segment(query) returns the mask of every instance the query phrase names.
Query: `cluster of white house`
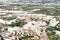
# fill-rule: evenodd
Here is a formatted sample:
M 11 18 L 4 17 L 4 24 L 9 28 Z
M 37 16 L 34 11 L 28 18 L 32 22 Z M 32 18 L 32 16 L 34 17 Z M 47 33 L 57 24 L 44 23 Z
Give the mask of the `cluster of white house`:
M 25 31 L 29 35 L 29 33 L 31 34 L 31 33 L 33 34 L 34 33 L 39 36 L 41 35 L 41 30 L 43 30 L 43 32 L 45 32 L 47 26 L 47 23 L 45 21 L 48 21 L 49 22 L 49 25 L 48 26 L 55 27 L 59 22 L 57 19 L 52 16 L 48 16 L 44 14 L 27 14 L 27 12 L 24 12 L 25 14 L 19 14 L 19 13 L 13 14 L 13 15 L 11 14 L 9 16 L 8 15 L 6 17 L 10 17 L 14 15 L 17 16 L 17 18 L 13 20 L 8 20 L 6 21 L 6 20 L 0 19 L 0 23 L 2 23 L 2 24 L 11 24 L 11 23 L 16 21 L 16 19 L 20 19 L 21 20 L 21 19 L 25 19 L 27 21 L 27 24 L 23 25 L 22 29 L 21 27 L 7 27 L 7 29 L 6 28 L 1 29 L 1 31 L 4 31 L 1 33 L 0 34 L 5 40 L 15 40 L 15 38 L 17 38 L 17 40 L 18 40 L 18 38 L 20 35 L 21 37 L 24 35 Z M 30 18 L 35 18 L 36 20 L 37 18 L 39 19 L 38 21 L 31 20 Z M 60 35 L 60 31 L 56 31 L 56 35 Z M 5 31 L 4 29 L 6 29 Z M 6 38 L 7 36 L 8 38 Z M 32 10 L 35 11 L 35 10 Z M 45 20 L 45 21 L 42 20 Z M 7 29 L 9 29 L 7 30 Z M 26 31 L 26 30 L 28 30 Z M 5 13 L 4 13 L 5 14 Z M 2 16 L 1 16 L 2 17 Z M 49 21 L 50 20 L 50 21 Z M 10 36 L 10 37 L 9 36 Z
M 29 22 L 30 21 L 32 20 L 29 18 L 35 18 L 35 19 L 39 18 L 40 19 L 47 20 L 47 21 L 53 18 L 52 16 L 48 16 L 44 14 L 27 14 L 25 11 L 25 14 L 15 13 L 17 14 L 11 14 L 7 15 L 6 13 L 6 16 L 0 16 L 0 22 L 0 23 L 5 24 L 5 23 L 8 24 L 12 24 L 10 23 L 15 22 L 16 19 L 17 19 L 21 19 L 19 20 L 24 19 Z M 17 16 L 15 17 L 17 18 L 13 20 L 6 20 L 8 21 L 1 19 L 1 17 L 6 17 L 4 18 L 8 17 L 6 18 L 10 17 L 14 17 L 12 16 Z M 2 15 L 4 15 L 3 13 Z
M 34 33 L 39 36 L 41 35 L 41 31 L 42 29 L 44 33 L 45 32 L 47 23 L 46 22 L 41 20 L 42 21 L 36 21 L 38 22 L 34 21 L 31 21 L 26 24 L 21 28 L 22 27 L 7 27 L 8 30 L 4 30 L 4 31 L 2 30 L 6 28 L 4 28 L 0 30 L 4 32 L 0 33 L 1 36 L 3 37 L 7 37 L 9 38 L 3 38 L 6 40 L 16 40 L 14 39 L 19 37 L 17 36 L 21 36 L 22 37 L 23 36 L 25 32 L 29 35 L 29 33 L 32 33 L 30 32 Z M 52 27 L 57 25 L 59 22 L 60 21 L 58 21 L 54 18 L 52 19 L 51 20 L 49 26 L 53 26 Z M 60 31 L 56 31 L 56 35 L 60 35 Z M 26 32 L 26 30 L 27 30 L 27 31 Z M 28 30 L 29 30 L 29 31 L 28 32 Z M 9 37 L 9 36 L 10 36 L 11 37 Z M 17 38 L 17 40 L 18 40 L 18 39 Z
M 1 29 L 1 31 L 3 31 L 0 35 L 3 37 L 7 40 L 7 39 L 10 40 L 12 39 L 15 40 L 15 37 L 21 36 L 22 37 L 24 35 L 24 33 L 27 33 L 27 35 L 30 35 L 30 34 L 33 35 L 33 33 L 35 33 L 35 35 L 37 35 L 40 36 L 41 31 L 40 31 L 43 28 L 39 26 L 46 26 L 46 23 L 44 22 L 42 24 L 41 22 L 35 22 L 35 21 L 32 21 L 26 24 L 21 28 L 20 27 L 7 27 L 7 31 L 6 28 Z M 43 29 L 45 33 L 45 30 L 46 28 Z M 8 37 L 8 38 L 5 38 L 5 37 Z M 42 25 L 43 24 L 43 25 Z M 4 31 L 3 30 L 4 30 Z M 11 36 L 10 36 L 11 35 Z M 10 36 L 10 37 L 9 36 Z

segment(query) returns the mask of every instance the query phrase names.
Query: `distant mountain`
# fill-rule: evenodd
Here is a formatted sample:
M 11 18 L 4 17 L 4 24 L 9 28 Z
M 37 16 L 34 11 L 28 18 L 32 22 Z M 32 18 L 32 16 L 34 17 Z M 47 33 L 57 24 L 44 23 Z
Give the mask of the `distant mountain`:
M 6 4 L 13 3 L 35 3 L 33 2 L 38 3 L 47 3 L 56 2 L 60 2 L 60 0 L 0 0 L 0 3 Z

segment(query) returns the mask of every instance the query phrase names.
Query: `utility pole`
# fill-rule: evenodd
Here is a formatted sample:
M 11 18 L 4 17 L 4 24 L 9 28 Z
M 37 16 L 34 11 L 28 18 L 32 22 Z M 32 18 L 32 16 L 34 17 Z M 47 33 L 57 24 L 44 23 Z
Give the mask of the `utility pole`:
M 0 40 L 4 40 L 4 39 L 0 34 Z
M 17 35 L 17 31 L 15 31 L 15 40 L 19 40 Z

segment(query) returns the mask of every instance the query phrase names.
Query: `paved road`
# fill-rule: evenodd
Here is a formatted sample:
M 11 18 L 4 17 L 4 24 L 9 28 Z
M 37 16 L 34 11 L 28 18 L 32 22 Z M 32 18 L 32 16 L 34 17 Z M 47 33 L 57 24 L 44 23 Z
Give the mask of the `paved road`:
M 42 34 L 41 32 L 41 40 L 49 40 L 48 37 L 44 31 Z
M 41 40 L 49 40 L 49 39 L 45 31 L 46 29 L 47 28 L 43 28 L 44 31 L 42 32 L 40 36 L 41 38 Z

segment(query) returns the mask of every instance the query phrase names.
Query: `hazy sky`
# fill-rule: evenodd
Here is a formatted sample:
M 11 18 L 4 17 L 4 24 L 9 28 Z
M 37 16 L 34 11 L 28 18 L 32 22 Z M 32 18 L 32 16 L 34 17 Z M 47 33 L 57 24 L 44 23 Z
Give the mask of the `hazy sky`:
M 11 2 L 18 1 L 20 0 L 0 0 L 0 2 Z M 38 2 L 44 1 L 42 0 L 27 0 L 30 1 L 40 1 Z M 55 1 L 57 0 L 43 0 L 45 1 Z M 21 0 L 24 1 L 28 1 L 26 0 Z M 59 1 L 60 0 L 58 0 L 58 1 Z

